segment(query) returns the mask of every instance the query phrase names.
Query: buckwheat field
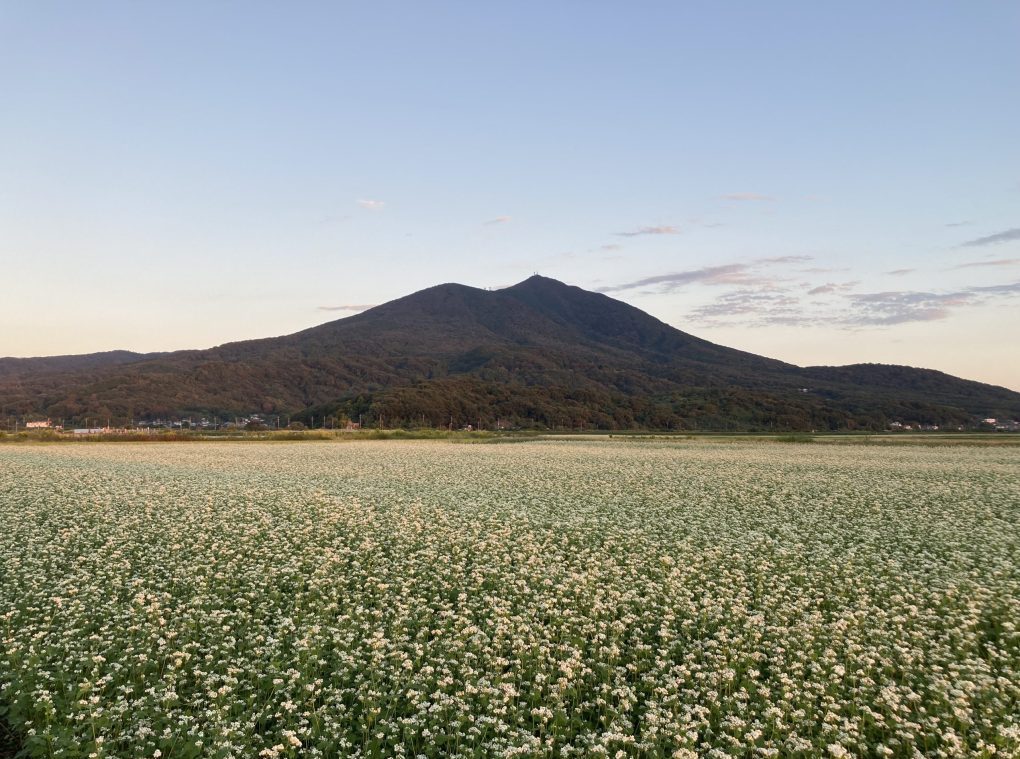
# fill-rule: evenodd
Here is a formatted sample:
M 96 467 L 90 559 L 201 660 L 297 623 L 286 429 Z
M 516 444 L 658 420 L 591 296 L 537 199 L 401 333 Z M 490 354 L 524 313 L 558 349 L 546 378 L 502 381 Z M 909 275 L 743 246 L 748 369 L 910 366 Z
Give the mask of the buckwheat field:
M 613 440 L 475 445 L 427 442 L 6 446 L 0 453 L 0 709 L 33 756 L 46 757 L 984 757 L 1020 755 L 1020 449 L 631 441 Z

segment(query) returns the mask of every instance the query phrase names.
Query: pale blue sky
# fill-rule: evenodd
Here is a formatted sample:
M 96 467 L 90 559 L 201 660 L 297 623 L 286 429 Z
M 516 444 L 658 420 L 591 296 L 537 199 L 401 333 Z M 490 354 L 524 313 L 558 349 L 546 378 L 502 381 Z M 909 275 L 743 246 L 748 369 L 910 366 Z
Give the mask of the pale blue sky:
M 684 330 L 721 343 L 802 364 L 880 361 L 931 367 L 1020 390 L 1020 79 L 1020 5 L 1014 2 L 790 3 L 265 3 L 24 3 L 0 4 L 0 356 L 75 353 L 117 348 L 167 350 L 287 333 L 445 281 L 499 288 L 538 272 L 625 300 Z

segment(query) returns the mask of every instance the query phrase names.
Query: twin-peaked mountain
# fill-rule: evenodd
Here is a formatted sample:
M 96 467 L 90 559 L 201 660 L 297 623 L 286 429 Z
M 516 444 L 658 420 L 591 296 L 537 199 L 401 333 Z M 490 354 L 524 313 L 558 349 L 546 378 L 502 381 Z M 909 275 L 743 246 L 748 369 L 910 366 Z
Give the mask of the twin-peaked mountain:
M 367 424 L 441 426 L 471 424 L 560 428 L 795 429 L 883 428 L 889 423 L 968 424 L 985 415 L 1020 417 L 1020 393 L 923 369 L 881 365 L 803 368 L 708 342 L 674 328 L 625 303 L 536 275 L 512 287 L 491 292 L 452 283 L 436 286 L 348 317 L 287 336 L 226 344 L 215 348 L 158 354 L 110 353 L 31 359 L 0 359 L 0 404 L 13 413 L 74 420 L 109 417 L 122 420 L 195 415 L 230 417 L 258 412 L 320 422 L 324 416 L 360 418 Z

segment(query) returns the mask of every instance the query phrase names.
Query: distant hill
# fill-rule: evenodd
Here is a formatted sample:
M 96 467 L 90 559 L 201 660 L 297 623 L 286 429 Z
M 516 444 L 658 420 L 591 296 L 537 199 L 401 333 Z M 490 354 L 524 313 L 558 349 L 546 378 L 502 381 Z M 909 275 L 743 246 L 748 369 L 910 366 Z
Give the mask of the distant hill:
M 801 367 L 714 344 L 676 329 L 625 303 L 536 275 L 507 289 L 487 291 L 456 284 L 439 285 L 351 316 L 287 336 L 233 343 L 210 349 L 157 354 L 111 353 L 31 359 L 0 359 L 0 403 L 8 413 L 79 421 L 87 417 L 125 420 L 200 415 L 224 418 L 255 413 L 279 415 L 318 424 L 325 416 L 396 426 L 477 424 L 527 427 L 776 430 L 883 428 L 890 422 L 967 426 L 983 416 L 1020 417 L 1020 393 L 923 369 L 867 364 L 838 367 Z
M 25 377 L 41 374 L 85 370 L 138 362 L 145 359 L 165 355 L 157 353 L 143 354 L 127 351 L 118 350 L 91 354 L 28 358 L 0 358 L 0 379 L 7 377 Z

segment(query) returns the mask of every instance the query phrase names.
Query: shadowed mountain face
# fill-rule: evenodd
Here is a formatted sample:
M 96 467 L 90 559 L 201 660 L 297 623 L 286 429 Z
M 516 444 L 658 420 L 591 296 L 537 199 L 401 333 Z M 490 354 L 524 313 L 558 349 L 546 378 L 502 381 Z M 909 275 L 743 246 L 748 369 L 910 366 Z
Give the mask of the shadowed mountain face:
M 682 332 L 627 304 L 537 275 L 512 287 L 492 292 L 450 283 L 430 288 L 352 316 L 283 337 L 233 343 L 210 349 L 162 354 L 111 353 L 34 359 L 0 359 L 0 401 L 9 413 L 80 420 L 86 416 L 130 419 L 191 415 L 282 414 L 311 421 L 329 416 L 390 425 L 472 423 L 554 427 L 737 429 L 798 429 L 883 428 L 889 422 L 966 425 L 981 416 L 1020 416 L 1020 393 L 927 370 L 879 365 L 804 368 L 720 346 Z

